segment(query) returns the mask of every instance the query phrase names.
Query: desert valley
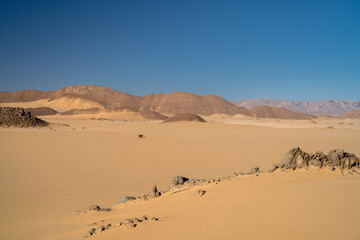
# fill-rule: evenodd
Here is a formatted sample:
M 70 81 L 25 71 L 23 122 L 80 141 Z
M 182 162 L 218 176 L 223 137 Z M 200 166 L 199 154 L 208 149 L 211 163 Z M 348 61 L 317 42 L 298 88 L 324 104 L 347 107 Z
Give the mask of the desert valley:
M 360 112 L 358 102 L 345 103 L 346 107 L 335 102 L 325 104 L 331 111 L 316 111 L 313 105 L 298 112 L 282 107 L 259 105 L 246 108 L 244 102 L 229 102 L 216 95 L 203 96 L 187 93 L 152 94 L 144 97 L 135 96 L 98 86 L 83 85 L 66 87 L 53 91 L 26 90 L 17 92 L 0 92 L 0 178 L 0 239 L 18 239 L 68 240 L 87 239 L 283 239 L 359 239 L 360 202 Z

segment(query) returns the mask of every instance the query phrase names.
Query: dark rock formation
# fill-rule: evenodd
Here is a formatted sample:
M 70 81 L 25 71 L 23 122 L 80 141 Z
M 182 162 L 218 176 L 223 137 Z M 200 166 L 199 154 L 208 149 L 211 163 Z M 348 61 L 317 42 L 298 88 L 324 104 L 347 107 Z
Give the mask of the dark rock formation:
M 0 127 L 42 127 L 47 126 L 50 124 L 49 123 L 38 118 L 37 118 L 30 112 L 22 108 L 6 107 L 0 107 Z
M 109 211 L 112 209 L 108 208 L 101 208 L 100 206 L 96 205 L 90 205 L 87 210 L 88 211 Z
M 181 185 L 190 179 L 187 178 L 182 176 L 176 176 L 174 177 L 173 178 L 173 184 L 176 185 Z
M 158 190 L 156 185 L 154 185 L 150 187 L 149 192 L 149 197 L 151 198 L 155 198 L 160 196 L 161 194 Z
M 343 149 L 335 149 L 330 151 L 328 155 L 324 154 L 325 153 L 319 151 L 314 154 L 311 154 L 303 151 L 298 147 L 290 150 L 284 157 L 278 166 L 283 169 L 293 169 L 293 170 L 301 168 L 309 168 L 307 167 L 319 169 L 326 167 L 344 169 L 349 169 L 355 167 L 359 168 L 359 158 L 354 154 L 345 152 Z

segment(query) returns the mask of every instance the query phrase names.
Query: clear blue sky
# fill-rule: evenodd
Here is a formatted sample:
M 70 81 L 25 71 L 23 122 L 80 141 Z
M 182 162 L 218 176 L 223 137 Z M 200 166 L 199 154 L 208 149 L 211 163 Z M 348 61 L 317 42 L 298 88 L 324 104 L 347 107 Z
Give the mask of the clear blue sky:
M 360 100 L 360 0 L 319 1 L 267 0 L 229 1 L 212 0 L 150 1 L 94 1 L 88 0 L 8 1 L 0 0 L 0 91 L 15 91 L 25 89 L 54 90 L 66 85 L 83 84 L 101 85 L 132 94 L 142 96 L 150 93 L 184 91 L 200 94 L 217 94 L 229 100 L 256 98 L 273 98 L 295 100 L 341 99 Z

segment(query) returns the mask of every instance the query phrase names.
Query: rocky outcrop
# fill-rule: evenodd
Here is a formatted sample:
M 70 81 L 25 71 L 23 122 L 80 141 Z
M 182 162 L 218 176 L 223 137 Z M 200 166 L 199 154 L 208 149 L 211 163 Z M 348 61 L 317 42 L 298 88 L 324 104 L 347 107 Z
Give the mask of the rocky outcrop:
M 314 154 L 308 153 L 304 151 L 297 147 L 290 150 L 284 157 L 277 167 L 284 169 L 291 169 L 293 170 L 303 168 L 311 168 L 320 169 L 326 167 L 344 169 L 349 169 L 354 167 L 359 168 L 359 158 L 354 154 L 345 152 L 343 149 L 336 149 L 329 151 L 329 154 L 327 155 L 320 151 L 319 151 Z
M 149 197 L 151 198 L 155 198 L 160 196 L 161 194 L 158 190 L 156 185 L 154 183 L 154 185 L 150 187 L 149 192 Z
M 26 127 L 24 128 L 31 127 L 42 127 L 47 126 L 50 124 L 49 123 L 40 119 L 36 117 L 29 111 L 22 108 L 12 107 L 0 107 L 0 127 Z

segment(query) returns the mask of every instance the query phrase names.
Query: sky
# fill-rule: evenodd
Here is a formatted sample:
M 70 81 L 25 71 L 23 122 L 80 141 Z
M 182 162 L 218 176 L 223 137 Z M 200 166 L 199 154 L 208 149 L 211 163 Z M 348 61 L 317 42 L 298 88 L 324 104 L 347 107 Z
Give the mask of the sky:
M 247 0 L 202 0 L 128 1 L 86 0 L 82 1 L 70 0 L 32 1 L 0 0 L 0 91 L 16 91 L 25 89 L 54 90 L 64 86 L 85 84 L 98 85 L 139 96 L 155 93 L 180 92 L 184 91 L 202 95 L 217 94 L 228 100 L 236 100 L 258 98 L 271 98 L 293 100 L 319 100 L 323 99 L 360 100 L 360 0 L 267 1 Z

